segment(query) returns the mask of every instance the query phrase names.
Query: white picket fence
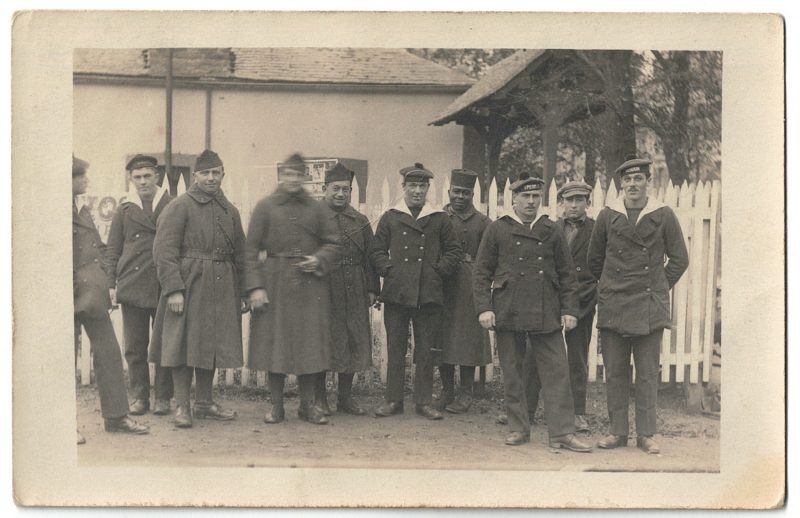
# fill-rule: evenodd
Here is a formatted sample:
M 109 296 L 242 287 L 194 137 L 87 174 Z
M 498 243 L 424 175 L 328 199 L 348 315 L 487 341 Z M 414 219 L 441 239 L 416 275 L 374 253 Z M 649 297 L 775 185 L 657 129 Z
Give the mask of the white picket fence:
M 690 184 L 669 188 L 665 187 L 652 195 L 672 208 L 679 219 L 685 237 L 690 260 L 689 268 L 674 288 L 672 294 L 672 328 L 664 333 L 661 354 L 662 381 L 670 381 L 671 367 L 675 369 L 674 381 L 683 382 L 688 371 L 689 383 L 709 381 L 716 309 L 716 292 L 720 275 L 720 181 L 699 184 Z M 381 185 L 380 198 L 357 207 L 376 226 L 381 214 L 396 204 L 403 194 L 398 182 L 393 191 L 386 177 Z M 258 186 L 251 185 L 246 178 L 241 193 L 226 193 L 240 211 L 245 229 L 254 206 L 268 191 L 263 179 Z M 502 216 L 510 205 L 511 195 L 508 182 L 500 193 L 494 180 L 489 188 L 488 204 L 481 203 L 478 208 L 493 220 Z M 386 338 L 382 311 L 370 309 L 374 344 L 380 351 L 378 364 L 374 368 L 379 369 L 381 378 L 385 383 L 387 362 Z M 258 372 L 245 368 L 218 370 L 214 383 L 235 384 L 236 371 L 240 371 L 238 384 L 264 386 L 266 382 L 265 372 Z M 589 215 L 594 218 L 601 208 L 619 196 L 613 182 L 608 191 L 602 189 L 599 180 L 593 192 Z M 603 357 L 598 351 L 597 333 L 594 328 L 589 352 L 589 379 L 594 382 Z M 431 185 L 428 195 L 429 202 L 440 207 L 448 203 L 447 191 L 449 187 L 446 183 Z M 540 208 L 554 220 L 558 217 L 559 209 L 556 203 L 556 185 L 552 184 L 549 193 L 550 204 Z M 89 384 L 91 361 L 88 354 L 81 354 L 78 359 L 82 383 Z M 243 316 L 243 346 L 246 359 L 249 346 L 249 313 Z M 122 347 L 122 325 L 120 311 L 114 311 L 111 317 Z M 495 363 L 486 367 L 486 381 L 493 379 L 497 359 L 495 354 Z M 354 182 L 351 200 L 359 200 L 359 186 Z M 475 200 L 481 200 L 481 186 L 476 186 Z M 494 352 L 494 336 L 491 346 Z

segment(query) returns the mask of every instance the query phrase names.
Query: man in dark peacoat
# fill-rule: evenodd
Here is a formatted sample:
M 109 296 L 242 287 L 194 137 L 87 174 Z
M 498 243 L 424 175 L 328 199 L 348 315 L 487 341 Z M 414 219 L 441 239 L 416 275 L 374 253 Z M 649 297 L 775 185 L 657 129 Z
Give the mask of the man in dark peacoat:
M 328 215 L 338 229 L 341 247 L 341 256 L 332 264 L 328 278 L 331 296 L 331 370 L 337 373 L 337 411 L 362 416 L 367 412 L 352 398 L 351 390 L 355 372 L 368 370 L 372 365 L 372 339 L 369 309 L 375 303 L 380 290 L 380 280 L 368 260 L 374 235 L 369 220 L 350 205 L 351 189 L 354 173 L 339 162 L 334 167 L 326 172 L 323 188 L 325 205 L 329 208 Z M 318 378 L 315 389 L 315 396 L 318 406 L 329 413 L 326 391 L 326 375 L 323 371 Z
M 588 253 L 588 263 L 593 275 L 599 279 L 597 324 L 606 372 L 606 391 L 610 421 L 610 434 L 597 444 L 602 448 L 614 448 L 627 445 L 629 429 L 628 412 L 631 377 L 630 360 L 632 353 L 636 372 L 636 427 L 638 447 L 648 453 L 659 453 L 660 449 L 653 437 L 657 430 L 656 416 L 660 355 L 663 330 L 671 325 L 669 292 L 688 267 L 688 254 L 678 219 L 670 208 L 648 194 L 650 160 L 630 157 L 615 172 L 619 177 L 624 195 L 603 209 L 599 214 L 591 236 Z
M 326 207 L 308 194 L 302 184 L 308 177 L 303 157 L 296 153 L 278 167 L 279 184 L 275 192 L 261 200 L 253 210 L 247 234 L 245 285 L 252 309 L 248 365 L 251 369 L 268 371 L 272 407 L 263 420 L 269 425 L 285 420 L 283 393 L 286 375 L 296 373 L 301 400 L 297 417 L 313 424 L 327 424 L 325 413 L 314 401 L 314 383 L 321 373 L 331 368 L 330 288 L 326 276 L 340 254 L 339 235 Z M 266 251 L 266 262 L 258 260 L 262 251 Z
M 563 232 L 567 240 L 578 285 L 578 309 L 576 314 L 577 324 L 575 328 L 565 333 L 570 373 L 570 382 L 575 414 L 575 426 L 577 431 L 588 431 L 589 427 L 585 417 L 588 374 L 588 355 L 597 298 L 597 282 L 588 267 L 588 246 L 595 220 L 587 216 L 586 211 L 590 202 L 591 186 L 581 181 L 569 181 L 558 190 L 558 201 L 565 213 L 556 223 L 556 227 Z M 531 419 L 537 407 L 541 385 L 533 358 L 528 354 L 529 391 L 527 396 L 529 412 Z
M 241 312 L 248 310 L 241 287 L 244 264 L 244 235 L 239 212 L 224 195 L 221 185 L 225 173 L 222 161 L 214 151 L 206 150 L 197 157 L 193 176 L 194 182 L 186 192 L 168 204 L 158 221 L 153 251 L 161 291 L 150 348 L 150 360 L 172 368 L 173 383 L 176 402 L 175 426 L 181 428 L 193 427 L 193 417 L 218 420 L 235 420 L 236 413 L 223 408 L 212 399 L 212 387 L 215 368 L 237 368 L 243 365 L 241 329 Z M 195 404 L 193 410 L 189 406 L 189 393 L 193 373 L 196 378 Z
M 150 377 L 148 361 L 148 347 L 150 340 L 150 332 L 158 303 L 160 290 L 153 255 L 153 246 L 158 218 L 171 199 L 170 195 L 158 186 L 157 160 L 152 156 L 136 155 L 127 163 L 128 178 L 137 191 L 121 203 L 112 220 L 106 251 L 107 270 L 113 272 L 116 280 L 115 299 L 121 306 L 125 341 L 125 356 L 128 366 L 129 387 L 134 399 L 130 409 L 131 415 L 142 415 L 150 409 Z M 155 364 L 155 402 L 154 415 L 167 415 L 170 410 L 170 400 L 173 394 L 173 383 L 169 368 Z
M 444 279 L 444 318 L 442 362 L 439 366 L 443 392 L 440 401 L 441 407 L 451 413 L 459 414 L 467 412 L 471 404 L 471 395 L 476 366 L 491 364 L 492 358 L 488 332 L 481 327 L 475 316 L 472 286 L 473 267 L 479 245 L 484 232 L 491 220 L 476 210 L 472 201 L 477 174 L 470 170 L 457 169 L 452 171 L 448 194 L 450 202 L 444 209 L 450 218 L 455 234 L 461 245 L 461 260 L 454 274 Z M 460 390 L 456 399 L 454 392 L 455 364 L 460 366 Z
M 570 392 L 568 363 L 561 329 L 569 330 L 575 327 L 577 308 L 576 292 L 577 286 L 568 247 L 560 229 L 543 214 L 537 214 L 541 200 L 543 180 L 523 174 L 511 185 L 513 209 L 487 227 L 479 249 L 473 279 L 476 312 L 482 327 L 496 330 L 497 348 L 504 379 L 505 402 L 510 430 L 505 442 L 509 445 L 518 445 L 530 441 L 530 426 L 526 399 L 524 361 L 528 340 L 544 387 L 545 409 L 551 447 L 586 452 L 592 449 L 575 437 L 573 400 Z
M 106 270 L 102 258 L 104 246 L 87 207 L 83 205 L 80 195 L 85 194 L 88 187 L 87 170 L 90 164 L 73 156 L 72 176 L 73 205 L 72 209 L 74 318 L 75 346 L 76 356 L 82 325 L 91 343 L 93 362 L 100 398 L 101 409 L 105 431 L 145 434 L 149 431 L 148 427 L 139 424 L 128 417 L 128 402 L 125 388 L 123 368 L 119 345 L 108 313 L 111 303 L 109 291 L 114 285 L 111 271 Z M 86 442 L 78 432 L 78 444 Z M 83 354 L 90 354 L 84 342 Z
M 381 296 L 384 303 L 384 322 L 387 334 L 388 368 L 385 402 L 375 410 L 375 417 L 385 417 L 403 412 L 405 357 L 408 346 L 409 321 L 413 322 L 415 371 L 414 392 L 417 413 L 431 420 L 442 419 L 442 414 L 431 405 L 432 393 L 434 354 L 441 349 L 443 292 L 443 280 L 455 271 L 461 255 L 460 247 L 448 214 L 425 203 L 432 173 L 419 163 L 402 169 L 404 198 L 394 207 L 384 213 L 378 224 L 371 254 L 372 267 L 384 278 Z

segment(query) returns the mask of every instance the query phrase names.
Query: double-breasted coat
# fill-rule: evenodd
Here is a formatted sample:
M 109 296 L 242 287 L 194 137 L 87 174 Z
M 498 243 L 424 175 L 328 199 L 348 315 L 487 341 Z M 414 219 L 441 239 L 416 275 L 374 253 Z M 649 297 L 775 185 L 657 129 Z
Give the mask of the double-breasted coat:
M 369 261 L 369 254 L 374 236 L 369 220 L 348 204 L 343 210 L 338 211 L 328 208 L 329 216 L 338 230 L 341 247 L 341 256 L 331 264 L 330 273 L 328 277 L 331 291 L 331 370 L 336 372 L 353 373 L 368 369 L 372 364 L 372 340 L 369 316 L 369 293 L 380 294 L 380 282 Z
M 247 291 L 264 288 L 269 299 L 268 304 L 252 312 L 248 364 L 251 369 L 298 375 L 315 373 L 331 369 L 330 285 L 325 277 L 340 255 L 339 234 L 327 208 L 322 203 L 311 198 L 305 190 L 290 194 L 280 185 L 274 193 L 261 200 L 253 210 L 247 234 L 245 287 Z M 319 261 L 318 273 L 303 272 L 296 266 L 306 256 L 315 256 Z M 262 262 L 259 258 L 260 251 L 266 251 L 266 260 Z
M 546 215 L 540 215 L 531 226 L 523 224 L 516 215 L 505 215 L 487 227 L 479 249 L 473 277 L 476 316 L 487 311 L 495 311 L 495 328 L 500 331 L 548 333 L 561 329 L 561 315 L 577 315 L 577 283 L 568 246 L 563 233 Z
M 597 280 L 592 273 L 588 265 L 588 247 L 595 221 L 587 216 L 583 221 L 578 223 L 578 230 L 569 246 L 578 287 L 577 295 L 578 303 L 578 310 L 574 316 L 580 319 L 594 311 L 597 303 Z M 566 223 L 563 218 L 556 221 L 556 226 L 566 235 Z
M 384 280 L 380 298 L 384 301 L 408 307 L 420 307 L 426 304 L 444 305 L 443 279 L 454 273 L 460 261 L 461 249 L 448 215 L 443 211 L 424 205 L 416 220 L 402 199 L 399 204 L 387 211 L 381 218 L 377 227 L 370 257 L 374 268 Z
M 84 206 L 79 211 L 73 203 L 72 215 L 73 225 L 73 279 L 74 315 L 96 319 L 108 315 L 108 310 L 111 305 L 109 290 L 114 287 L 113 272 L 109 270 L 103 260 L 105 247 L 95 226 L 88 208 Z
M 657 330 L 671 327 L 669 291 L 688 267 L 688 253 L 678 219 L 671 209 L 651 196 L 642 210 L 635 225 L 629 222 L 623 198 L 602 209 L 598 216 L 591 236 L 588 253 L 589 268 L 598 280 L 598 307 L 597 328 L 608 329 L 627 336 L 646 335 Z
M 138 198 L 135 194 L 129 199 L 121 203 L 112 220 L 105 256 L 108 270 L 115 273 L 116 280 L 116 297 L 118 302 L 142 308 L 157 308 L 160 290 L 153 255 L 153 246 L 158 218 L 172 198 L 164 189 L 159 189 L 153 200 L 153 207 L 151 216 L 145 213 Z
M 241 367 L 243 363 L 241 332 L 241 278 L 244 268 L 244 252 L 245 240 L 239 212 L 227 199 L 221 190 L 214 195 L 207 194 L 194 183 L 186 192 L 168 204 L 159 217 L 153 250 L 157 274 L 162 289 L 157 311 L 149 352 L 149 361 L 168 367 L 186 365 L 205 369 Z M 167 297 L 178 291 L 184 292 L 184 310 L 180 315 L 167 308 Z
M 476 316 L 473 297 L 472 280 L 474 264 L 483 233 L 491 221 L 486 215 L 480 213 L 472 206 L 463 215 L 453 210 L 448 204 L 444 209 L 450 218 L 454 232 L 461 245 L 461 260 L 453 275 L 444 279 L 444 322 L 442 362 L 454 365 L 479 366 L 491 363 L 492 359 L 488 332 L 482 328 Z

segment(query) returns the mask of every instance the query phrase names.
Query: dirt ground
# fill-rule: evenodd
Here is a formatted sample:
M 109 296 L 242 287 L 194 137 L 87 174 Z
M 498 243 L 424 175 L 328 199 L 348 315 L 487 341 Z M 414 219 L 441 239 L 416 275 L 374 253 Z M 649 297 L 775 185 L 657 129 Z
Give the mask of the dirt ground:
M 685 400 L 681 388 L 664 386 L 659 393 L 659 431 L 660 455 L 648 455 L 637 449 L 632 439 L 628 447 L 615 450 L 595 450 L 589 454 L 549 449 L 540 406 L 529 444 L 511 448 L 503 444 L 508 427 L 495 424 L 495 418 L 502 411 L 502 383 L 487 384 L 484 394 L 475 401 L 469 413 L 462 415 L 446 414 L 442 421 L 429 421 L 414 414 L 411 393 L 406 393 L 406 414 L 387 418 L 359 417 L 334 413 L 329 425 L 319 426 L 297 420 L 298 397 L 295 390 L 288 386 L 286 405 L 287 421 L 277 425 L 266 425 L 261 420 L 270 407 L 268 390 L 254 387 L 222 386 L 215 388 L 215 399 L 225 407 L 238 411 L 238 420 L 227 422 L 196 420 L 193 429 L 181 430 L 173 427 L 170 416 L 159 417 L 150 413 L 135 419 L 151 427 L 151 435 L 139 436 L 103 432 L 96 386 L 80 387 L 78 391 L 78 428 L 88 441 L 77 448 L 80 465 L 287 467 L 329 467 L 604 471 L 719 472 L 719 421 L 702 415 L 690 415 L 685 412 Z M 578 435 L 594 444 L 607 431 L 608 419 L 602 382 L 590 384 L 587 411 L 592 431 Z M 361 380 L 354 388 L 354 394 L 362 405 L 371 408 L 381 402 L 381 389 L 373 380 Z M 633 420 L 633 403 L 631 399 L 631 424 Z

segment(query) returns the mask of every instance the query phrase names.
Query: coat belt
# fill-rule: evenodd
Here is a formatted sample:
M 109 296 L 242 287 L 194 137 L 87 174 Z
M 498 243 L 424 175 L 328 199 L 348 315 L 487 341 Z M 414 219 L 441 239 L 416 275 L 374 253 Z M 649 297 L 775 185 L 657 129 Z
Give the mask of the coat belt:
M 214 251 L 208 252 L 210 251 L 195 249 L 183 249 L 180 254 L 182 258 L 191 258 L 203 260 L 222 261 L 233 261 L 233 250 Z

